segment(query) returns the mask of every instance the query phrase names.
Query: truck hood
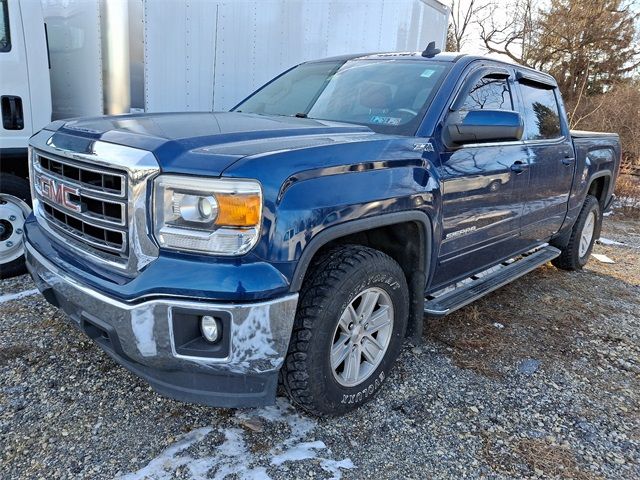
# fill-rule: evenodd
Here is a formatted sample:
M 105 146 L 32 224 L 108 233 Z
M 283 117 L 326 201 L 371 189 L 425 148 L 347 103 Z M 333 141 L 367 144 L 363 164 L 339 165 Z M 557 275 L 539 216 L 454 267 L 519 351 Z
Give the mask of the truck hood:
M 225 112 L 221 113 L 181 113 L 139 114 L 88 118 L 57 123 L 47 128 L 56 129 L 57 133 L 118 144 L 153 152 L 163 171 L 174 173 L 203 174 L 217 176 L 238 160 L 249 155 L 258 155 L 346 142 L 360 141 L 377 135 L 367 127 L 336 122 L 290 117 Z

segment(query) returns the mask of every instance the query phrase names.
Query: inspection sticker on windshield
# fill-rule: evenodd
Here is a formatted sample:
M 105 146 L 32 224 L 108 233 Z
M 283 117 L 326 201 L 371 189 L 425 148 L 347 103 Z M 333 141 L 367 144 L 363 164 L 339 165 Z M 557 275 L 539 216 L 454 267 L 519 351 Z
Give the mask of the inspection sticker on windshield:
M 372 116 L 370 119 L 370 123 L 376 124 L 389 125 L 396 126 L 400 124 L 402 118 L 384 116 L 380 116 L 376 115 L 377 116 Z
M 431 69 L 425 69 L 420 76 L 426 78 L 430 78 L 435 72 L 435 70 Z

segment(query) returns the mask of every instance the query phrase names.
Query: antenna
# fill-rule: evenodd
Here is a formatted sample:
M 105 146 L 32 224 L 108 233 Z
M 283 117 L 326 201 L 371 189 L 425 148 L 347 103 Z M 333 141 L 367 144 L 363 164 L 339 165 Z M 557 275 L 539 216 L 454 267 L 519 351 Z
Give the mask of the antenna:
M 423 51 L 421 55 L 426 58 L 431 58 L 440 53 L 441 53 L 441 50 L 436 48 L 435 45 L 435 41 L 433 41 L 428 44 L 426 49 Z

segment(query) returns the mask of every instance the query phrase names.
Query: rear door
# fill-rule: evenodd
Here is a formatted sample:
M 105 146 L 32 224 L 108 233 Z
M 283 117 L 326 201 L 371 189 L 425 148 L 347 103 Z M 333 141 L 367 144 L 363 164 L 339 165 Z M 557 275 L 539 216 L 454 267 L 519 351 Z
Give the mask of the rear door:
M 493 264 L 520 249 L 520 224 L 523 207 L 522 195 L 528 184 L 527 149 L 523 142 L 506 141 L 487 144 L 469 144 L 454 150 L 445 151 L 441 156 L 441 163 L 438 169 L 442 183 L 443 201 L 443 237 L 438 264 L 432 286 L 436 286 L 448 283 L 479 269 Z M 500 109 L 513 111 L 516 107 L 512 92 L 515 71 L 502 67 L 485 67 L 471 71 L 459 93 L 464 99 L 459 96 L 451 107 L 460 110 Z
M 565 119 L 566 117 L 559 92 L 550 79 L 526 72 L 518 75 L 517 88 L 521 113 L 525 120 L 525 132 L 524 139 L 527 146 L 530 172 L 529 187 L 524 192 L 524 209 L 522 223 L 522 238 L 533 242 L 546 241 L 560 229 L 567 212 L 568 200 L 574 176 L 575 160 L 573 145 Z

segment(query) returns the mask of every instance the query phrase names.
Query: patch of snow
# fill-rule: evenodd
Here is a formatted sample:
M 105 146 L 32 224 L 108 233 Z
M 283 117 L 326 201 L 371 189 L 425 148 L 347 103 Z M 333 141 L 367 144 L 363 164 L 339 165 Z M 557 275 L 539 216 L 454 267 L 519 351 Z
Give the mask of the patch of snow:
M 24 298 L 30 296 L 40 293 L 38 289 L 29 290 L 20 292 L 12 294 L 0 295 L 0 303 L 3 303 Z
M 610 264 L 614 264 L 615 262 L 609 257 L 603 254 L 600 254 L 592 253 L 592 256 L 597 260 L 603 263 Z
M 600 237 L 598 241 L 600 244 L 605 245 L 625 246 L 627 245 L 625 243 L 602 237 Z
M 321 468 L 328 473 L 332 475 L 331 479 L 340 479 L 342 475 L 341 469 L 355 469 L 355 466 L 351 460 L 347 458 L 340 461 L 333 460 L 329 459 L 323 459 L 320 464 Z
M 266 468 L 261 466 L 253 467 L 250 461 L 252 457 L 245 443 L 243 430 L 236 428 L 229 428 L 224 431 L 225 441 L 217 448 L 217 452 L 221 455 L 216 455 L 199 459 L 197 463 L 198 471 L 203 475 L 202 478 L 212 478 L 216 480 L 222 480 L 233 474 L 242 479 L 261 480 L 266 480 L 270 478 L 266 472 Z M 215 474 L 211 477 L 207 477 L 206 474 L 215 469 Z M 190 468 L 192 476 L 197 472 Z
M 493 326 L 498 329 L 504 329 L 505 327 L 502 323 L 496 322 L 494 324 L 493 322 Z
M 164 480 L 170 480 L 173 476 L 173 472 L 179 468 L 189 464 L 195 460 L 191 456 L 179 454 L 201 440 L 212 431 L 212 427 L 203 427 L 192 431 L 182 436 L 179 440 L 164 451 L 157 457 L 150 462 L 143 468 L 135 472 L 120 477 L 121 480 L 141 480 L 145 479 Z
M 619 197 L 616 201 L 620 206 L 625 207 L 640 207 L 640 199 L 632 197 Z
M 168 480 L 174 477 L 178 470 L 188 472 L 188 477 L 197 480 L 211 478 L 215 480 L 221 480 L 232 474 L 243 480 L 270 480 L 267 470 L 268 466 L 278 467 L 287 462 L 300 462 L 311 459 L 316 459 L 322 469 L 334 479 L 339 480 L 342 476 L 342 470 L 356 468 L 350 459 L 337 460 L 330 458 L 331 452 L 323 441 L 317 440 L 307 440 L 307 436 L 316 428 L 318 422 L 300 414 L 284 399 L 278 397 L 276 405 L 257 409 L 238 411 L 235 416 L 239 424 L 259 418 L 270 423 L 285 423 L 290 431 L 289 436 L 281 443 L 273 445 L 271 449 L 264 454 L 254 453 L 247 447 L 244 429 L 233 427 L 220 429 L 225 438 L 224 442 L 216 447 L 210 455 L 199 458 L 195 458 L 184 452 L 190 447 L 202 441 L 213 431 L 212 427 L 200 428 L 186 434 L 140 470 L 123 476 L 120 480 Z
M 315 450 L 319 450 L 326 449 L 326 445 L 321 441 L 314 441 L 312 442 L 303 442 L 296 444 L 281 454 L 275 455 L 271 460 L 271 465 L 280 465 L 288 461 L 298 461 L 315 458 L 317 457 Z

